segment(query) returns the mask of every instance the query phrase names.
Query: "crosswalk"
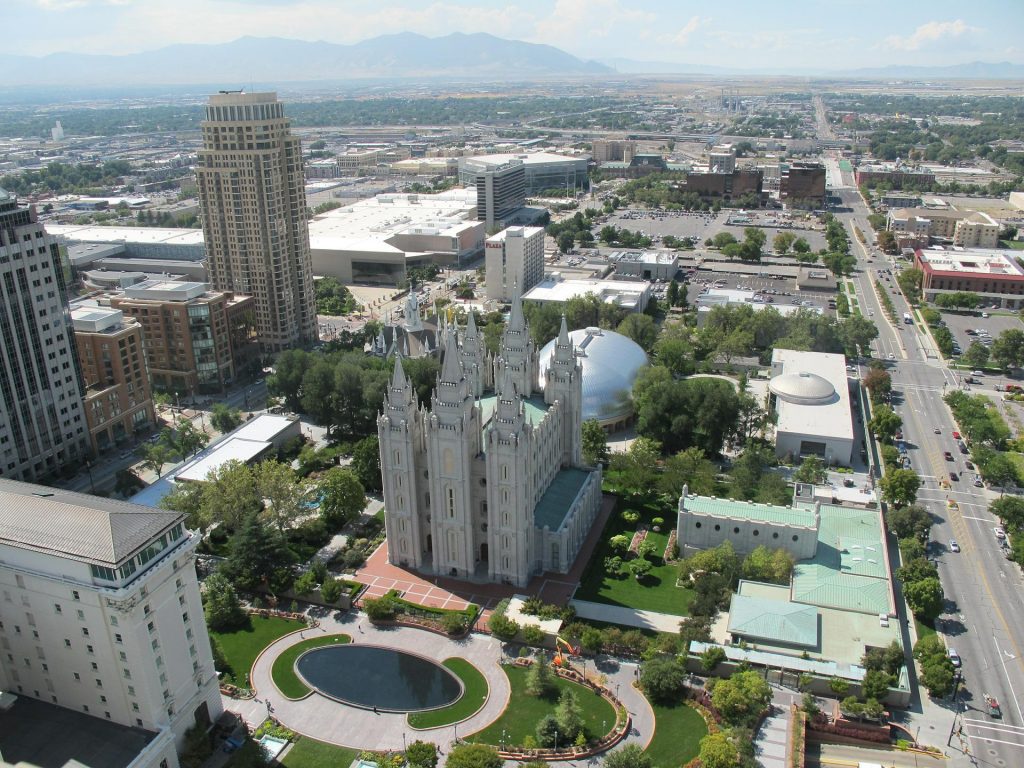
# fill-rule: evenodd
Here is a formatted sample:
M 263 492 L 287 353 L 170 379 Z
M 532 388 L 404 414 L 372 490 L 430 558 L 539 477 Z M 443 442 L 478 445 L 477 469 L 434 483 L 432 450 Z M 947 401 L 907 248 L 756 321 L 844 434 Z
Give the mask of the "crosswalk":
M 986 720 L 964 717 L 961 722 L 962 726 L 961 735 L 967 739 L 971 747 L 971 752 L 977 756 L 987 756 L 988 745 L 995 744 L 1007 745 L 1024 749 L 1024 727 L 1011 725 L 993 720 Z M 1024 754 L 1020 759 L 1024 762 Z

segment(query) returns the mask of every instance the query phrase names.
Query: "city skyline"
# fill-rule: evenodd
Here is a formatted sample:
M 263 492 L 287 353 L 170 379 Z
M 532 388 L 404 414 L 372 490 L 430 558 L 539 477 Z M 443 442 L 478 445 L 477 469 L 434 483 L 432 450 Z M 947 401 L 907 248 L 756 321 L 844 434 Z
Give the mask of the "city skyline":
M 730 6 L 728 15 L 704 3 L 672 3 L 662 0 L 628 3 L 623 0 L 558 0 L 553 4 L 532 0 L 506 5 L 487 0 L 443 0 L 425 5 L 399 0 L 371 4 L 362 0 L 340 6 L 327 0 L 186 0 L 170 5 L 152 0 L 12 0 L 4 15 L 15 28 L 40 31 L 9 42 L 8 54 L 38 56 L 59 52 L 115 54 L 148 51 L 179 43 L 223 43 L 245 36 L 276 36 L 304 40 L 351 44 L 383 34 L 414 32 L 433 37 L 455 32 L 486 32 L 505 38 L 552 45 L 584 59 L 705 64 L 766 71 L 819 69 L 823 72 L 860 67 L 955 64 L 978 60 L 1024 63 L 1024 48 L 1015 40 L 1014 32 L 1024 20 L 1024 7 L 986 0 L 974 5 L 968 15 L 962 5 L 950 2 L 885 4 L 873 2 L 820 5 L 802 0 L 771 8 L 743 0 Z

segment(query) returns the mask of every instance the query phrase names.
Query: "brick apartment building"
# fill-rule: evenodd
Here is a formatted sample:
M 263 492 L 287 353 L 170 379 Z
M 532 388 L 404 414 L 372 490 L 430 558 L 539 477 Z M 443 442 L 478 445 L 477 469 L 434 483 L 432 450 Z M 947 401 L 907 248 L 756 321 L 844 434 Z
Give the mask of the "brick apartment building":
M 682 191 L 695 192 L 704 200 L 711 202 L 717 201 L 726 202 L 738 199 L 747 195 L 757 196 L 760 205 L 763 191 L 763 172 L 758 169 L 738 169 L 730 173 L 688 173 L 685 180 L 678 182 L 678 188 Z
M 142 326 L 133 319 L 126 319 L 121 310 L 101 306 L 95 301 L 88 299 L 71 304 L 71 314 L 85 388 L 84 407 L 93 450 L 99 452 L 120 443 L 155 424 L 155 414 L 142 338 Z
M 980 294 L 985 301 L 997 302 L 1002 306 L 1016 310 L 1024 305 L 1024 270 L 1012 256 L 1000 251 L 977 249 L 958 249 L 954 251 L 938 249 L 916 250 L 914 260 L 915 266 L 923 272 L 922 290 L 925 300 L 933 301 L 938 294 L 952 292 L 970 292 Z
M 781 172 L 780 185 L 780 199 L 793 208 L 819 209 L 824 207 L 826 192 L 826 171 L 824 165 L 817 163 L 794 162 L 783 168 Z
M 254 373 L 260 364 L 255 326 L 253 297 L 210 290 L 204 283 L 163 280 L 149 280 L 127 288 L 123 292 L 109 297 L 109 305 L 134 318 L 142 325 L 145 350 L 153 387 L 158 390 L 183 395 L 205 394 L 223 391 L 240 377 Z

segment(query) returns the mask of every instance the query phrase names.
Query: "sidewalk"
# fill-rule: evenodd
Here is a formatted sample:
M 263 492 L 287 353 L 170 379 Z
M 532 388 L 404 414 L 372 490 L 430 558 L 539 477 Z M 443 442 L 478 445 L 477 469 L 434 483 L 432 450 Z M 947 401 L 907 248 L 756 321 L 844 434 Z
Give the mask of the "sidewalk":
M 569 603 L 575 608 L 577 616 L 581 618 L 671 633 L 677 633 L 680 627 L 680 623 L 685 617 L 651 611 L 641 610 L 586 601 L 573 600 Z

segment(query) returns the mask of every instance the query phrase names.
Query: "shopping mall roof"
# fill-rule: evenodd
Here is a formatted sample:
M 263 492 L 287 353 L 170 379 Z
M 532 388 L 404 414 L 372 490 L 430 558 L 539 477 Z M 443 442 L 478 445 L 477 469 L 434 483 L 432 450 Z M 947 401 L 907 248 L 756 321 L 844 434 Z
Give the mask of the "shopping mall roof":
M 47 223 L 46 232 L 70 242 L 113 243 L 135 243 L 181 245 L 197 245 L 201 247 L 204 243 L 202 229 L 139 227 L 57 225 Z

